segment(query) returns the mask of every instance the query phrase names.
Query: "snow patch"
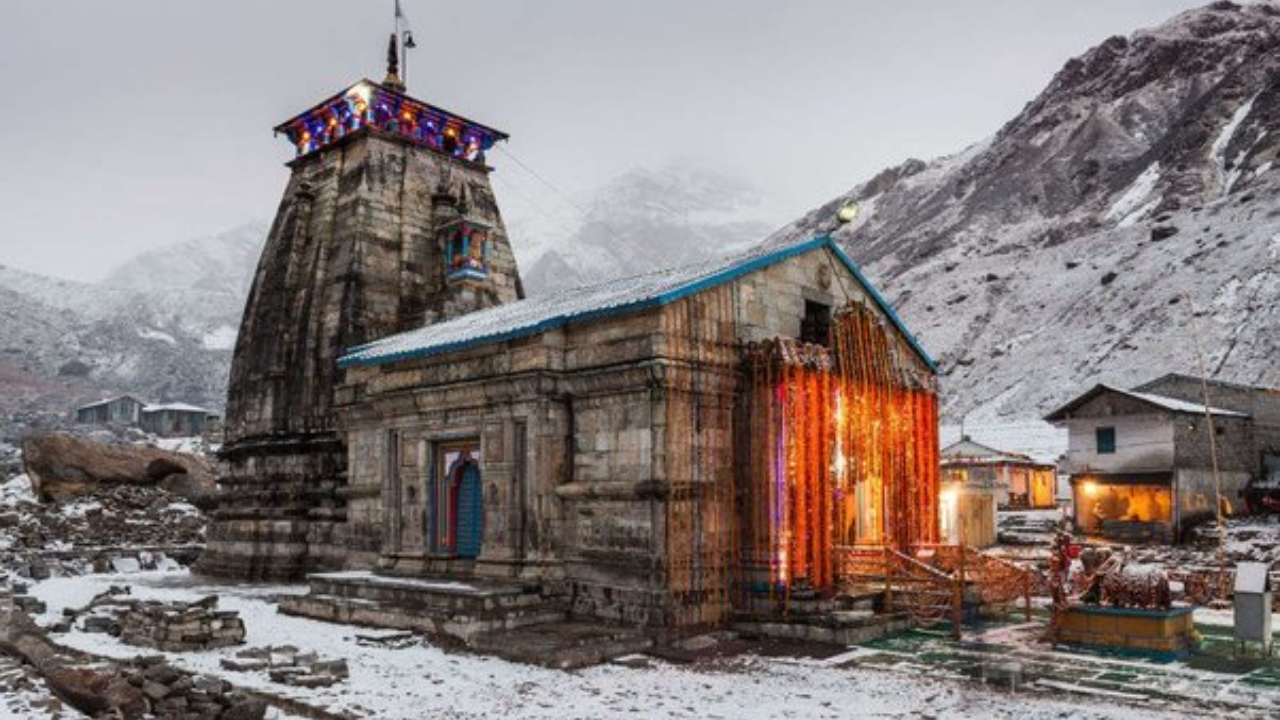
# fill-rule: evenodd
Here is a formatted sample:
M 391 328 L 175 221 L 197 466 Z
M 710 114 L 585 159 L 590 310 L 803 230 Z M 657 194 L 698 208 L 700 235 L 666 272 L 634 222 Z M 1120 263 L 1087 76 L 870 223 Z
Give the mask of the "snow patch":
M 0 485 L 0 507 L 12 508 L 21 503 L 35 503 L 36 499 L 29 476 L 25 474 L 19 474 Z
M 138 336 L 144 339 L 164 342 L 171 345 L 178 345 L 177 340 L 171 334 L 158 330 L 150 328 L 142 328 L 137 331 Z
M 1119 227 L 1127 227 L 1138 221 L 1158 205 L 1160 198 L 1148 200 L 1161 176 L 1159 163 L 1155 162 L 1141 173 L 1108 211 L 1106 216 L 1109 221 L 1116 222 Z
M 1219 175 L 1222 180 L 1223 194 L 1228 193 L 1239 175 L 1238 171 L 1227 172 L 1226 151 L 1236 132 L 1241 124 L 1251 111 L 1258 94 L 1256 94 L 1245 103 L 1237 109 L 1212 144 L 1210 150 L 1210 157 L 1218 169 Z
M 204 334 L 202 338 L 202 344 L 204 348 L 211 350 L 229 350 L 233 349 L 239 332 L 233 327 L 229 325 L 222 325 L 215 329 Z

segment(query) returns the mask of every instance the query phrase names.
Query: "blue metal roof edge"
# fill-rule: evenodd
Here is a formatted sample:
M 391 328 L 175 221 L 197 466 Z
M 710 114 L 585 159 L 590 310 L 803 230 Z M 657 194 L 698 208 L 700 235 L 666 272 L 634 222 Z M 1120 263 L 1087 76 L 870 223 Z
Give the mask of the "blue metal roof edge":
M 692 281 L 652 297 L 612 307 L 582 312 L 557 315 L 533 324 L 504 332 L 369 358 L 354 357 L 359 353 L 380 341 L 351 348 L 337 361 L 340 368 L 383 364 L 459 351 L 482 345 L 506 341 L 538 334 L 575 322 L 589 321 L 665 305 L 823 246 L 829 248 L 888 316 L 898 330 L 903 333 L 912 349 L 920 356 L 932 371 L 938 372 L 934 362 L 918 343 L 886 301 L 833 239 L 825 234 L 722 269 L 698 280 Z
M 858 267 L 839 245 L 829 236 L 824 236 L 827 241 L 827 245 L 853 275 L 886 315 L 907 340 L 911 347 L 934 373 L 939 372 L 935 362 L 920 344 L 914 334 L 910 332 L 892 307 L 873 284 L 863 275 Z

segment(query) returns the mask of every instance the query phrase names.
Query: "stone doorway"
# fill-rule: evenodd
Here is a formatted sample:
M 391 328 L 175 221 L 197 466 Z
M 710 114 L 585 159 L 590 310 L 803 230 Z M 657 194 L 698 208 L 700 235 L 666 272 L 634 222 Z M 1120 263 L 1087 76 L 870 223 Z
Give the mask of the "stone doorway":
M 474 559 L 480 555 L 483 521 L 482 478 L 480 459 L 481 455 L 478 441 L 467 441 L 443 443 L 438 448 L 432 486 L 429 519 L 430 550 L 434 554 L 458 557 L 464 559 Z

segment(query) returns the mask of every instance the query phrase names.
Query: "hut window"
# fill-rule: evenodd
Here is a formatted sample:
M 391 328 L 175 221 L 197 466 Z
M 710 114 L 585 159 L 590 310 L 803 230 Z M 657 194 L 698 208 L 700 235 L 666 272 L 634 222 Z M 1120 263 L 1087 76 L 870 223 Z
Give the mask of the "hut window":
M 1096 450 L 1098 454 L 1114 454 L 1116 451 L 1116 433 L 1114 427 L 1098 427 L 1095 432 L 1096 444 Z
M 806 300 L 803 320 L 802 318 L 800 340 L 804 342 L 827 346 L 829 342 L 831 319 L 831 309 L 829 305 L 817 302 Z

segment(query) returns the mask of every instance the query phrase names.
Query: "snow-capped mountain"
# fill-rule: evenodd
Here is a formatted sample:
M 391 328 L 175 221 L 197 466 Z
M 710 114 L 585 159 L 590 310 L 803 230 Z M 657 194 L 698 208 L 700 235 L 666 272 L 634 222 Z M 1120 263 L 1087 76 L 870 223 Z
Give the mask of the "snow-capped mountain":
M 0 372 L 6 388 L 0 410 L 50 410 L 111 392 L 128 391 L 156 401 L 180 400 L 218 409 L 225 403 L 225 384 L 232 350 L 247 289 L 266 230 L 262 224 L 249 224 L 219 235 L 146 252 L 125 261 L 102 282 L 86 283 L 57 279 L 0 266 Z
M 836 235 L 890 297 L 943 369 L 948 416 L 981 420 L 1036 416 L 1097 382 L 1135 383 L 1169 371 L 1198 372 L 1198 346 L 1211 376 L 1280 387 L 1280 123 L 1280 3 L 1218 3 L 1177 16 L 1160 27 L 1110 39 L 1065 64 L 1044 91 L 992 137 L 954 156 L 927 162 L 909 159 L 807 214 L 780 233 L 780 238 L 816 232 L 846 203 L 858 202 L 863 212 Z
M 556 287 L 569 287 L 591 281 L 707 259 L 757 241 L 772 228 L 762 192 L 739 179 L 685 166 L 671 166 L 661 169 L 633 169 L 604 185 L 587 202 L 559 208 L 554 213 L 513 215 L 509 223 L 526 290 L 532 294 Z

